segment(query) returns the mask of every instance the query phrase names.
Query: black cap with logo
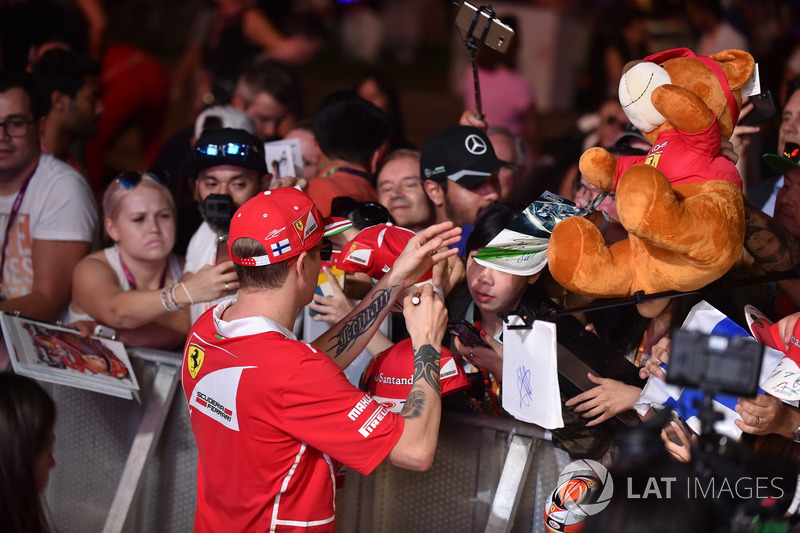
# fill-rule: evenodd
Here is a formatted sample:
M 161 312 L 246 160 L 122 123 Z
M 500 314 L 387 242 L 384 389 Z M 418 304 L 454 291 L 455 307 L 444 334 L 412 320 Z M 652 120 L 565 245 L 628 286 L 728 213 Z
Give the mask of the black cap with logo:
M 448 179 L 468 188 L 476 186 L 486 180 L 497 170 L 502 167 L 516 169 L 517 167 L 511 163 L 498 159 L 487 135 L 478 128 L 470 126 L 452 126 L 431 136 L 425 144 L 421 152 L 420 165 L 422 178 L 438 181 Z
M 181 174 L 190 178 L 194 178 L 202 171 L 212 167 L 226 165 L 255 170 L 262 175 L 267 173 L 267 169 L 263 144 L 257 137 L 242 129 L 226 128 L 205 130 L 198 139 L 192 151 L 191 159 L 186 160 L 181 168 Z

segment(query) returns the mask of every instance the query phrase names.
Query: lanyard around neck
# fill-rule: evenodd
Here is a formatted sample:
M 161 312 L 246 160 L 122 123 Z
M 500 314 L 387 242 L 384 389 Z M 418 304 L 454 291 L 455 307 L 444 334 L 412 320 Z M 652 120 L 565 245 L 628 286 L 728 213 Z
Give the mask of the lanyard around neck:
M 342 172 L 362 177 L 363 178 L 369 180 L 368 174 L 364 171 L 349 167 L 333 167 L 322 174 L 320 178 L 325 178 L 336 172 Z
M 2 249 L 0 253 L 0 285 L 4 280 L 4 270 L 6 259 L 10 233 L 12 227 L 19 213 L 27 189 L 30 182 L 38 167 L 38 161 L 36 165 L 25 179 L 15 199 L 10 212 L 8 218 L 4 233 L 4 237 Z
M 124 274 L 130 286 L 130 290 L 136 290 L 137 288 L 135 280 L 132 274 L 127 267 L 120 256 L 120 264 Z M 165 286 L 169 260 L 167 259 L 159 284 L 159 289 L 163 289 Z

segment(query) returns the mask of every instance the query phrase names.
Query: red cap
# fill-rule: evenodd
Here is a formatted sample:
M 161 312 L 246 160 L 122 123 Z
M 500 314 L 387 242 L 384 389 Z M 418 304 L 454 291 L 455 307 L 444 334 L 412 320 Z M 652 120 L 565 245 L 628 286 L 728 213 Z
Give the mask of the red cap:
M 411 339 L 405 339 L 379 354 L 370 364 L 364 375 L 364 384 L 367 390 L 375 399 L 390 411 L 397 413 L 401 411 L 413 384 L 414 360 L 412 343 Z M 467 388 L 470 384 L 469 379 L 464 371 L 459 359 L 449 349 L 442 347 L 440 362 L 440 387 L 442 396 Z
M 333 223 L 331 219 L 323 219 L 313 201 L 303 192 L 290 186 L 260 193 L 249 200 L 236 211 L 230 224 L 229 237 L 229 250 L 232 261 L 236 264 L 246 266 L 262 266 L 287 260 L 313 248 L 322 238 L 326 231 L 326 225 Z M 262 244 L 267 251 L 266 255 L 244 258 L 238 257 L 232 252 L 233 245 L 239 238 L 250 238 Z
M 415 233 L 410 230 L 388 223 L 383 223 L 363 229 L 353 240 L 344 246 L 337 260 L 337 266 L 344 271 L 366 273 L 375 279 L 379 279 L 390 270 L 395 262 Z M 423 281 L 431 278 L 431 270 L 419 280 Z

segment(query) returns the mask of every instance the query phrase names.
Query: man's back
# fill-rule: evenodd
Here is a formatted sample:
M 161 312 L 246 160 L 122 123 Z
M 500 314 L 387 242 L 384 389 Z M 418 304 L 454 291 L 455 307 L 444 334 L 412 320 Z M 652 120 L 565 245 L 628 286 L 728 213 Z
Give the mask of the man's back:
M 348 167 L 333 167 L 317 178 L 310 180 L 306 191 L 318 207 L 322 216 L 330 216 L 333 198 L 345 196 L 360 202 L 378 202 L 377 189 L 370 183 L 366 172 Z
M 402 431 L 402 419 L 391 414 L 364 393 L 352 387 L 329 356 L 293 339 L 292 333 L 263 316 L 227 322 L 216 322 L 210 310 L 194 325 L 185 349 L 182 378 L 199 450 L 198 501 L 195 531 L 267 530 L 275 526 L 306 527 L 313 531 L 334 530 L 334 468 L 330 457 L 319 450 L 324 449 L 359 472 L 368 473 L 376 467 L 396 443 Z

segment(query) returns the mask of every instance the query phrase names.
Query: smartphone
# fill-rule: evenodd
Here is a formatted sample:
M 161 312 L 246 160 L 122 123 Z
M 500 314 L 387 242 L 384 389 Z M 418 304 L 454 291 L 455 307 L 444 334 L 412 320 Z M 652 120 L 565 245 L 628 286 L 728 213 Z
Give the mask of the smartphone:
M 218 265 L 224 262 L 231 260 L 228 245 L 228 239 L 226 235 L 221 235 L 217 237 L 217 243 L 215 263 L 213 264 Z
M 756 95 L 750 97 L 748 103 L 752 103 L 754 107 L 746 116 L 742 118 L 739 124 L 749 126 L 756 126 L 773 117 L 777 112 L 771 92 L 768 89 L 766 92 Z
M 448 321 L 448 329 L 449 333 L 459 338 L 459 339 L 464 345 L 472 347 L 479 346 L 488 347 L 489 345 L 482 340 L 480 330 L 472 323 L 462 319 L 452 319 Z
M 679 446 L 683 446 L 683 443 L 675 432 L 678 431 L 683 431 L 687 437 L 691 438 L 695 433 L 685 422 L 680 415 L 673 411 L 672 410 L 669 420 L 676 423 L 679 429 L 676 430 L 670 423 L 664 428 L 670 441 Z
M 499 52 L 504 53 L 507 51 L 514 36 L 514 30 L 496 18 L 490 19 L 488 14 L 484 11 L 480 11 L 478 18 L 472 31 L 471 35 L 465 35 L 465 38 L 476 37 L 481 37 L 488 23 L 489 25 L 485 38 L 484 43 L 491 48 Z M 456 26 L 465 32 L 469 32 L 473 22 L 479 11 L 474 5 L 464 1 L 457 12 L 455 22 Z

